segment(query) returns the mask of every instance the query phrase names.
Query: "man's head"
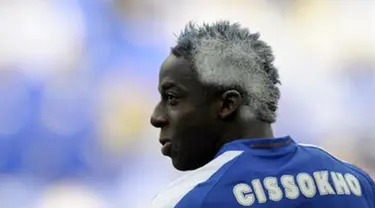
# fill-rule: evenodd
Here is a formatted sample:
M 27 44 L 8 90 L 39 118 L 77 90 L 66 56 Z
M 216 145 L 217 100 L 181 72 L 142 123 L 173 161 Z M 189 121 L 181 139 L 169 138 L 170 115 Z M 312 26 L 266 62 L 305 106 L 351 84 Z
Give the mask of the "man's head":
M 172 52 L 162 65 L 159 76 L 159 89 L 161 96 L 161 100 L 157 105 L 151 118 L 152 125 L 161 129 L 160 136 L 164 154 L 171 157 L 175 168 L 181 170 L 190 170 L 198 168 L 211 161 L 223 143 L 244 137 L 258 137 L 263 135 L 248 133 L 258 131 L 260 124 L 270 124 L 275 121 L 277 105 L 279 97 L 279 90 L 277 86 L 279 82 L 277 69 L 272 64 L 274 59 L 271 48 L 264 42 L 259 39 L 259 35 L 250 33 L 247 29 L 241 28 L 239 24 L 232 24 L 226 21 L 221 21 L 209 25 L 197 26 L 191 23 L 187 25 L 178 38 L 176 46 L 172 48 Z

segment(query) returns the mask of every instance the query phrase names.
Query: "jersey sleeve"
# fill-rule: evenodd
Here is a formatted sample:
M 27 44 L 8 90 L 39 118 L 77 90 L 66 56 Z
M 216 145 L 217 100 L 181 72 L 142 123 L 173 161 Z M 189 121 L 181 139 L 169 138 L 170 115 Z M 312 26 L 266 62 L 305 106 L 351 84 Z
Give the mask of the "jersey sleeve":
M 232 175 L 227 175 L 230 170 L 236 169 L 239 164 L 239 161 L 242 155 L 238 154 L 234 159 L 227 163 L 223 166 L 211 177 L 207 180 L 201 183 L 196 186 L 180 200 L 176 207 L 177 208 L 188 208 L 192 207 L 201 208 L 224 207 L 239 207 L 233 194 L 233 180 L 237 179 Z
M 193 190 L 180 201 L 176 208 L 182 208 L 193 207 L 202 208 L 223 207 L 229 207 L 234 208 L 239 206 L 233 194 L 232 187 L 230 186 L 224 187 L 213 182 L 208 182 L 210 183 L 201 184 Z
M 375 207 L 375 182 L 373 179 L 372 181 L 372 198 L 371 199 L 373 203 L 373 207 Z
M 375 208 L 375 182 L 373 178 L 367 173 L 361 170 L 361 172 L 365 177 L 367 179 L 365 184 L 364 189 L 363 191 L 365 192 L 364 194 L 366 198 L 368 198 L 369 203 L 373 206 L 370 206 Z
M 369 173 L 366 172 L 356 166 L 349 164 L 353 169 L 357 171 L 357 173 L 363 176 L 364 176 L 365 180 L 362 181 L 363 185 L 364 185 L 363 190 L 365 196 L 368 200 L 372 207 L 375 207 L 375 182 L 374 180 Z

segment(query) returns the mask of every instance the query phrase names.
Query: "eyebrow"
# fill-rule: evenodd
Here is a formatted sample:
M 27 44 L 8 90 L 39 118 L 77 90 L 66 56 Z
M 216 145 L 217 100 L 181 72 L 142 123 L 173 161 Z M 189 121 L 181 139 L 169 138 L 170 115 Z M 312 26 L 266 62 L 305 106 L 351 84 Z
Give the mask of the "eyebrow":
M 164 83 L 160 86 L 159 91 L 162 92 L 166 91 L 172 88 L 178 88 L 176 89 L 186 91 L 186 89 L 179 85 L 173 82 L 168 82 Z

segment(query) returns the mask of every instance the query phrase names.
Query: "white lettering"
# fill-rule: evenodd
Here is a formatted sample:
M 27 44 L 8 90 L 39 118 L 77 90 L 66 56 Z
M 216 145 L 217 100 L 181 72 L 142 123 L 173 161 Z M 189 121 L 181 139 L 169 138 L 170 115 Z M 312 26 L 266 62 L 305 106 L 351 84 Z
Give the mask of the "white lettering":
M 357 178 L 353 175 L 349 173 L 348 173 L 346 174 L 345 175 L 345 179 L 352 193 L 357 196 L 361 196 L 362 194 L 361 186 Z
M 294 177 L 291 175 L 283 175 L 281 178 L 281 182 L 283 186 L 285 189 L 285 196 L 289 199 L 297 199 L 299 197 L 300 193 L 300 192 L 296 184 L 295 185 Z
M 316 171 L 311 174 L 305 173 L 299 173 L 295 175 L 283 175 L 280 177 L 266 177 L 263 179 L 254 178 L 248 183 L 239 183 L 233 187 L 233 193 L 238 203 L 242 206 L 251 206 L 257 203 L 262 204 L 271 201 L 277 202 L 284 199 L 294 200 L 299 198 L 301 194 L 307 198 L 312 198 L 317 195 L 329 197 L 336 194 L 342 195 L 363 196 L 362 189 L 359 179 L 354 174 L 348 173 L 342 173 L 324 170 L 320 171 Z
M 313 173 L 315 179 L 319 192 L 320 195 L 324 195 L 335 194 L 335 192 L 333 188 L 330 184 L 328 180 L 329 172 L 327 171 L 318 171 Z
M 276 177 L 268 177 L 264 179 L 264 185 L 268 192 L 268 193 L 270 200 L 275 201 L 280 201 L 283 197 L 283 193 L 281 189 L 278 185 L 278 182 Z
M 237 184 L 233 189 L 233 192 L 236 199 L 239 204 L 243 206 L 250 206 L 255 202 L 255 198 L 253 193 L 252 195 L 252 191 L 250 186 L 244 183 L 239 183 L 241 184 Z
M 258 179 L 254 179 L 256 180 L 252 180 L 252 185 L 256 196 L 258 200 L 258 203 L 265 203 L 267 200 L 265 193 L 260 180 Z
M 308 174 L 306 173 L 301 173 L 297 175 L 297 182 L 299 186 L 300 190 L 305 197 L 310 198 L 314 197 L 316 193 L 316 186 L 315 186 L 313 178 Z
M 342 195 L 344 194 L 349 195 L 350 193 L 349 187 L 348 186 L 342 174 L 341 173 L 331 172 L 331 177 L 333 181 L 336 191 L 337 194 Z

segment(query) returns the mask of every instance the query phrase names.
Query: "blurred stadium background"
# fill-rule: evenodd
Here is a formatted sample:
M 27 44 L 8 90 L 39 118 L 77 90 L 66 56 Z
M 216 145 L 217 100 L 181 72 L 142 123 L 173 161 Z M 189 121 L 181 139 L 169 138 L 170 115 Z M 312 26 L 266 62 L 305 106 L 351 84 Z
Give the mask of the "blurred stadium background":
M 198 22 L 225 19 L 239 21 L 254 32 L 259 31 L 263 37 L 274 49 L 283 84 L 278 121 L 275 127 L 277 135 L 290 135 L 300 142 L 320 145 L 342 158 L 356 164 L 375 175 L 375 1 L 367 0 L 196 0 L 0 0 L 0 208 L 145 208 L 156 192 L 182 173 L 173 170 L 169 160 L 161 156 L 157 138 L 159 133 L 149 125 L 149 116 L 159 97 L 156 91 L 158 68 L 174 43 L 173 33 L 178 33 L 187 21 L 194 20 Z

